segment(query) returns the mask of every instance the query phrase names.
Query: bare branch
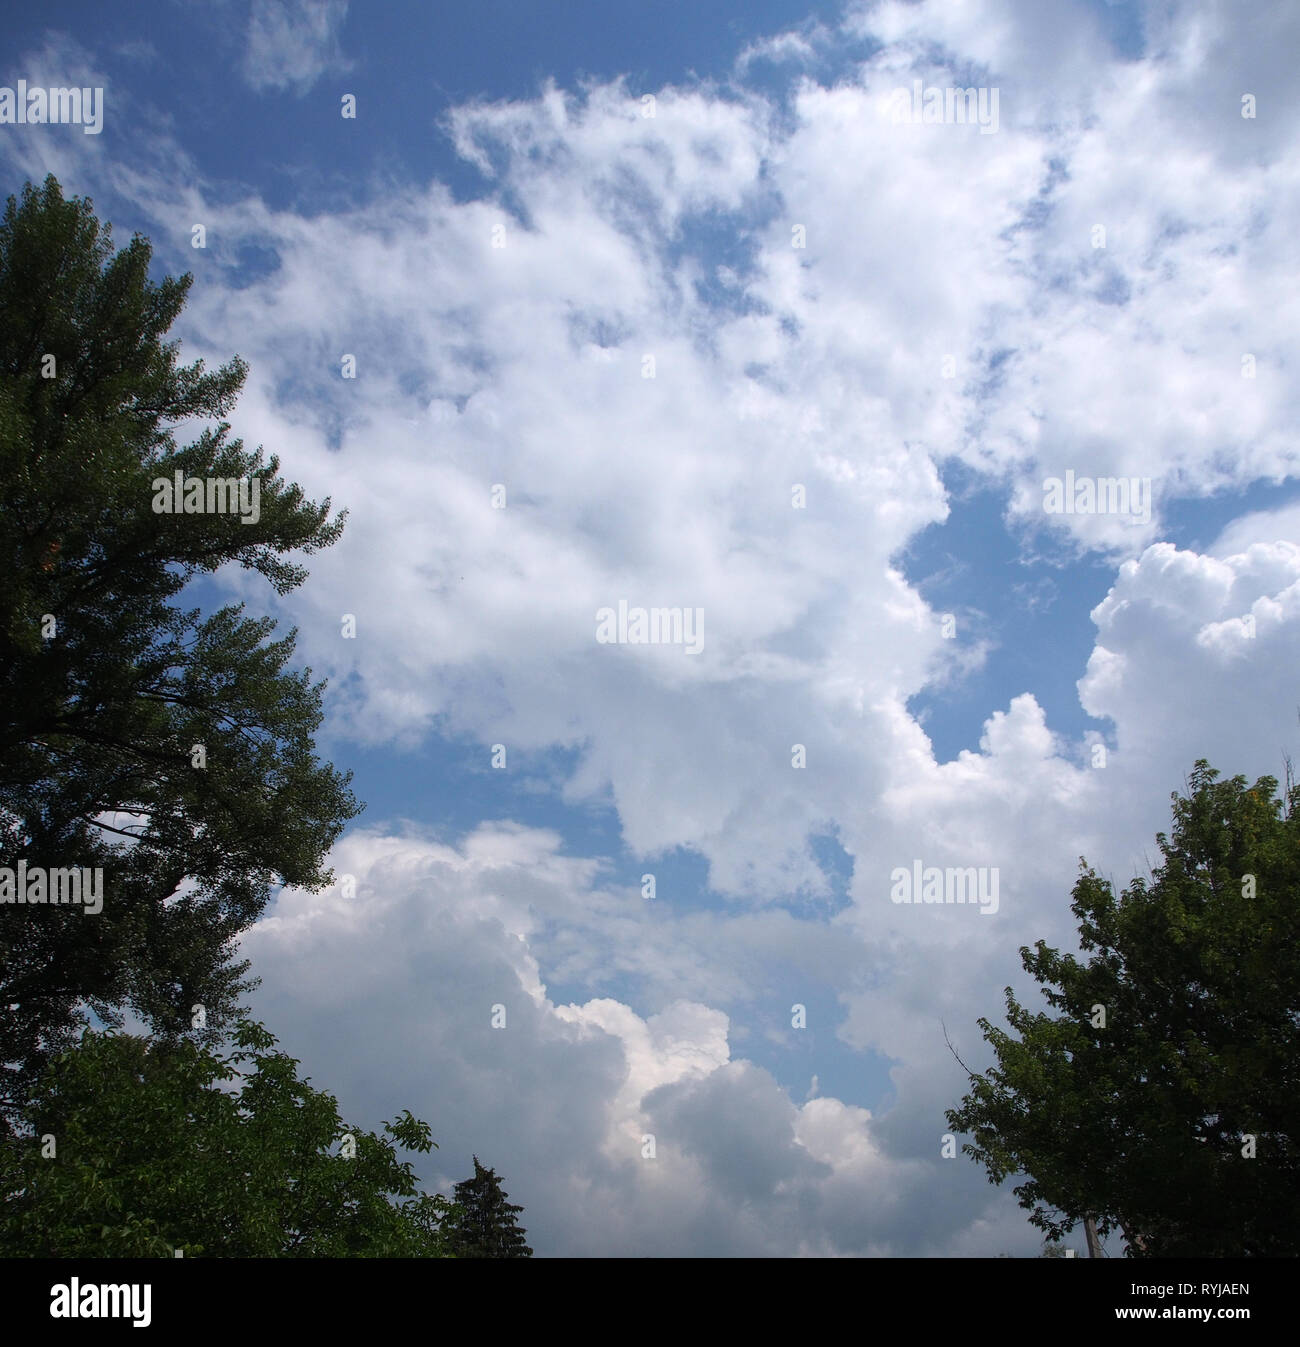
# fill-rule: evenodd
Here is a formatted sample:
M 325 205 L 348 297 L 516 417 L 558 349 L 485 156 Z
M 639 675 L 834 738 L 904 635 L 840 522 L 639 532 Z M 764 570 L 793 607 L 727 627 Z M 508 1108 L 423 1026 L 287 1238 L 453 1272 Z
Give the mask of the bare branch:
M 941 1017 L 941 1025 L 943 1028 L 944 1037 L 949 1050 L 970 1079 L 975 1079 L 975 1073 L 971 1072 L 964 1062 L 957 1053 L 950 1040 L 946 1029 L 946 1025 Z

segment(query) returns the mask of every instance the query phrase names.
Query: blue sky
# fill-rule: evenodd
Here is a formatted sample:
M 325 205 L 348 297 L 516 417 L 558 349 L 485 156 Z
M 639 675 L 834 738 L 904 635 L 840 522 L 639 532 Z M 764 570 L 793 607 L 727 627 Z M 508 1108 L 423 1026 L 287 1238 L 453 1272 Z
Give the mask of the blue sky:
M 230 1 L 131 8 L 57 3 L 10 17 L 0 82 L 105 87 L 104 130 L 0 126 L 7 193 L 51 171 L 115 226 L 151 237 L 157 271 L 196 276 L 177 334 L 186 357 L 251 362 L 234 432 L 281 455 L 284 473 L 351 512 L 346 537 L 283 602 L 235 572 L 196 591 L 207 605 L 238 598 L 299 628 L 300 660 L 331 681 L 320 744 L 368 806 L 334 851 L 357 895 L 282 893 L 244 945 L 264 983 L 253 1009 L 366 1126 L 404 1106 L 429 1120 L 441 1147 L 424 1177 L 444 1189 L 481 1159 L 504 1175 L 539 1254 L 1033 1254 L 1039 1243 L 1014 1201 L 965 1160 L 942 1160 L 943 1113 L 962 1093 L 940 1026 L 982 1063 L 976 1016 L 998 1016 L 1023 943 L 1071 943 L 1068 897 L 1079 854 L 1124 881 L 1141 868 L 1196 757 L 1233 774 L 1277 773 L 1294 740 L 1300 594 L 1294 333 L 1277 301 L 1295 277 L 1295 15 L 1266 4 L 1244 26 L 1227 3 L 697 4 L 429 5 Z M 891 904 L 890 870 L 915 860 L 1000 873 L 998 910 Z M 621 602 L 702 610 L 704 651 L 598 642 L 596 610 Z M 998 92 L 997 125 L 900 124 L 881 110 L 912 83 Z M 1046 513 L 1044 480 L 1065 475 L 1150 482 L 1151 512 Z

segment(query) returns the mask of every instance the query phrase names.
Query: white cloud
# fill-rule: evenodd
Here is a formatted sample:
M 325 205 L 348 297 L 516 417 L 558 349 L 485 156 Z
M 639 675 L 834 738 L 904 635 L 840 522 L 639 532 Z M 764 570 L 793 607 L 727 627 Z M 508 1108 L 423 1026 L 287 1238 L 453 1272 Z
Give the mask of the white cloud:
M 811 25 L 805 32 L 788 31 L 772 36 L 754 40 L 743 48 L 736 60 L 736 71 L 743 75 L 748 73 L 751 66 L 758 62 L 806 64 L 814 59 L 819 48 L 825 46 L 830 38 L 828 31 L 821 25 Z
M 1300 505 L 1294 504 L 1276 509 L 1254 512 L 1240 517 L 1227 526 L 1209 548 L 1209 555 L 1222 558 L 1247 551 L 1254 543 L 1288 543 L 1300 546 Z
M 1168 819 L 1168 795 L 1199 755 L 1230 772 L 1276 772 L 1294 725 L 1300 562 L 1294 507 L 1237 520 L 1204 555 L 1159 542 L 1168 501 L 1295 473 L 1296 392 L 1286 374 L 1300 161 L 1282 52 L 1294 49 L 1295 7 L 1258 14 L 1266 53 L 1219 3 L 1148 8 L 1145 57 L 1115 57 L 1086 6 L 972 0 L 963 6 L 879 4 L 847 20 L 885 44 L 831 88 L 801 77 L 783 110 L 746 87 L 661 89 L 651 119 L 620 82 L 453 110 L 448 130 L 500 195 L 459 202 L 439 183 L 396 188 L 370 206 L 308 217 L 251 200 L 223 205 L 179 151 L 107 172 L 79 142 L 58 150 L 179 236 L 201 217 L 215 241 L 186 315 L 187 355 L 253 362 L 236 430 L 281 454 L 291 477 L 352 511 L 348 531 L 290 603 L 304 661 L 332 679 L 331 732 L 386 746 L 441 732 L 520 753 L 564 746 L 577 761 L 557 787 L 571 804 L 609 803 L 638 859 L 695 849 L 732 910 L 685 912 L 619 890 L 595 859 L 566 856 L 556 833 L 488 823 L 454 844 L 384 830 L 349 833 L 334 864 L 364 879 L 359 900 L 287 895 L 247 942 L 274 1023 L 360 1108 L 412 1107 L 457 1156 L 499 1154 L 512 1192 L 556 1252 L 997 1252 L 1024 1223 L 970 1164 L 941 1168 L 942 1117 L 965 1081 L 943 1043 L 941 1019 L 968 1061 L 979 1059 L 974 1017 L 997 1014 L 1019 944 L 1072 938 L 1066 899 L 1080 853 L 1124 884 Z M 950 457 L 1010 492 L 1012 528 L 1043 527 L 1042 546 L 1101 550 L 1117 567 L 1078 691 L 1116 746 L 1103 770 L 1055 731 L 1030 687 L 988 707 L 979 750 L 940 765 L 907 702 L 980 658 L 972 646 L 950 641 L 894 559 L 949 508 L 938 469 Z M 737 1046 L 773 1003 L 776 963 L 840 997 L 845 1043 L 889 1058 L 896 1099 L 873 1113 L 814 1088 L 801 1105 Z M 914 78 L 1000 87 L 1000 131 L 882 122 L 880 100 Z M 1042 516 L 1044 475 L 1151 476 L 1157 513 L 1148 527 L 1102 516 Z M 913 862 L 999 868 L 999 914 L 890 904 L 889 872 Z M 703 608 L 705 651 L 597 645 L 595 609 L 618 601 Z M 829 893 L 808 837 L 832 829 L 856 862 L 847 907 L 831 919 L 791 911 Z M 333 58 L 341 9 L 308 44 L 314 56 L 253 62 L 264 87 L 307 87 Z M 253 287 L 233 284 L 242 244 L 273 250 L 280 267 Z M 256 49 L 289 48 L 293 21 L 264 18 Z M 806 30 L 762 50 L 797 57 L 832 40 Z M 549 986 L 585 987 L 582 1004 L 554 1004 Z M 1261 118 L 1240 118 L 1239 91 L 1258 90 Z M 510 1030 L 488 1028 L 493 1002 L 510 1005 Z M 643 1131 L 661 1141 L 654 1164 L 638 1155 Z M 343 612 L 358 616 L 357 640 L 338 637 Z M 339 379 L 343 353 L 356 354 L 358 378 Z
M 350 68 L 339 47 L 339 33 L 348 13 L 348 0 L 252 0 L 243 65 L 244 78 L 257 92 L 291 90 L 300 96 L 308 92 L 324 74 Z
M 1184 760 L 1191 744 L 1216 767 L 1279 773 L 1294 722 L 1294 671 L 1300 652 L 1300 545 L 1279 542 L 1251 544 L 1247 550 L 1217 559 L 1159 544 L 1123 566 L 1114 588 L 1093 615 L 1099 627 L 1098 643 L 1080 686 L 1082 701 L 1092 714 L 1113 717 L 1117 726 L 1120 756 L 1153 765 L 1169 779 L 1180 780 L 1191 762 Z
M 501 1172 L 512 1200 L 523 1204 L 531 1241 L 550 1252 L 579 1254 L 900 1252 L 914 1246 L 935 1192 L 948 1191 L 951 1175 L 935 1161 L 891 1158 L 873 1132 L 871 1113 L 824 1097 L 796 1106 L 768 1072 L 730 1051 L 727 1014 L 701 1003 L 678 998 L 646 1018 L 610 997 L 569 1005 L 553 1003 L 538 973 L 541 915 L 583 908 L 597 937 L 613 897 L 592 887 L 597 866 L 557 854 L 558 838 L 539 830 L 484 828 L 452 847 L 420 836 L 356 831 L 336 847 L 335 865 L 357 881 L 356 898 L 287 891 L 241 944 L 265 981 L 253 1004 L 314 1078 L 325 1074 L 348 1119 L 370 1125 L 405 1106 L 430 1122 L 440 1147 L 425 1180 L 445 1187 L 463 1175 L 472 1152 Z M 990 1201 L 982 1180 L 967 1171 L 959 1200 L 975 1217 Z M 935 1227 L 920 1237 L 940 1248 L 948 1234 Z M 496 1006 L 506 1008 L 505 1028 L 490 1027 Z M 617 900 L 636 911 L 639 897 L 627 893 Z
M 650 1204 L 654 1217 L 604 1232 L 613 1247 L 772 1249 L 738 1203 L 781 1213 L 801 1251 L 980 1250 L 1008 1206 L 960 1187 L 936 1204 L 942 1115 L 963 1084 L 942 1040 L 941 1018 L 971 1061 L 975 1016 L 997 1012 L 1020 943 L 1072 938 L 1066 899 L 1080 853 L 1123 882 L 1141 870 L 1171 790 L 1201 754 L 1232 770 L 1270 770 L 1290 722 L 1297 623 L 1293 553 L 1277 546 L 1217 560 L 1156 545 L 1164 502 L 1292 469 L 1294 392 L 1276 374 L 1286 338 L 1281 309 L 1265 301 L 1291 274 L 1296 153 L 1289 145 L 1208 167 L 1187 64 L 1217 58 L 1174 33 L 1166 55 L 1132 63 L 1109 59 L 1085 14 L 1069 12 L 1070 43 L 1055 44 L 1022 6 L 875 10 L 890 45 L 834 89 L 804 82 L 782 131 L 761 99 L 665 89 L 650 120 L 621 84 L 455 111 L 455 143 L 502 187 L 502 202 L 453 203 L 441 188 L 313 223 L 256 209 L 229 215 L 279 251 L 282 269 L 264 286 L 199 299 L 205 331 L 259 334 L 243 425 L 291 455 L 299 477 L 353 509 L 348 540 L 319 562 L 297 612 L 313 666 L 359 676 L 345 713 L 364 736 L 419 736 L 440 716 L 451 731 L 518 749 L 579 748 L 566 798 L 612 802 L 634 854 L 694 847 L 708 859 L 713 886 L 763 904 L 826 890 L 807 835 L 832 824 L 855 861 L 850 908 L 834 923 L 792 923 L 784 913 L 691 914 L 656 929 L 631 899 L 598 891 L 564 904 L 548 930 L 511 918 L 544 1040 L 566 1059 L 615 1048 L 625 1065 L 588 1098 L 602 1170 L 552 1192 L 557 1222 L 578 1191 Z M 1054 733 L 1029 689 L 991 709 L 979 750 L 940 766 L 905 702 L 961 660 L 890 561 L 918 530 L 947 513 L 936 464 L 950 454 L 1011 484 L 1013 522 L 1050 524 L 1062 542 L 1128 556 L 1095 618 L 1098 645 L 1079 682 L 1084 708 L 1111 721 L 1117 747 L 1103 771 Z M 749 1014 L 770 963 L 792 937 L 811 971 L 821 965 L 844 1006 L 844 1041 L 893 1059 L 897 1103 L 879 1120 L 832 1097 L 794 1103 L 769 1075 L 729 1049 L 729 1016 Z M 882 125 L 879 99 L 914 75 L 946 83 L 969 58 L 1004 86 L 1002 129 Z M 1158 511 L 1148 528 L 1110 517 L 1042 517 L 1042 476 L 1064 472 L 1152 477 Z M 704 608 L 705 653 L 596 646 L 594 611 L 617 600 Z M 999 869 L 1000 913 L 893 906 L 888 872 L 914 860 Z M 271 392 L 307 348 L 316 354 L 317 396 L 347 417 L 337 453 Z M 720 276 L 730 308 L 700 298 L 712 276 L 691 231 L 723 218 L 751 252 Z M 575 1008 L 547 1007 L 543 967 L 594 986 L 631 976 L 649 1011 L 601 996 Z M 658 1169 L 610 1156 L 656 1126 L 664 1132 Z M 338 393 L 339 352 L 357 351 L 361 376 Z M 360 615 L 356 646 L 340 650 L 336 613 Z M 952 64 L 912 40 L 939 23 Z M 857 1174 L 871 1174 L 872 1216 L 854 1210 Z M 1259 353 L 1257 380 L 1241 379 L 1241 349 Z M 507 484 L 507 509 L 490 509 L 493 482 Z M 792 484 L 806 485 L 808 510 L 790 509 Z

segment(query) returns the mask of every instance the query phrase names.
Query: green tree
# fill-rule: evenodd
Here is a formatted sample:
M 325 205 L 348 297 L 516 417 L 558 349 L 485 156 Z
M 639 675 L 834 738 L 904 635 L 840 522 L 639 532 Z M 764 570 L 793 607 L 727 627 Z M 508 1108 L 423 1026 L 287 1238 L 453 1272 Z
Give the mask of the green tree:
M 947 1117 L 951 1129 L 974 1136 L 963 1148 L 999 1183 L 1011 1173 L 1029 1176 L 1014 1191 L 1036 1225 L 1055 1239 L 1092 1214 L 1101 1235 L 1122 1228 L 1130 1256 L 1295 1255 L 1300 1249 L 1295 1202 L 1300 1189 L 1300 791 L 1289 774 L 1284 799 L 1272 777 L 1225 780 L 1200 759 L 1184 796 L 1173 795 L 1173 835 L 1157 834 L 1163 858 L 1149 884 L 1138 877 L 1120 896 L 1084 863 L 1072 896 L 1084 962 L 1039 943 L 1020 954 L 1054 1014 L 1028 1012 L 1006 988 L 1008 1033 L 979 1020 L 998 1065 L 971 1078 L 971 1091 Z
M 473 1160 L 475 1172 L 472 1178 L 454 1185 L 455 1212 L 449 1220 L 447 1232 L 451 1248 L 458 1258 L 510 1258 L 531 1257 L 533 1250 L 524 1243 L 526 1231 L 517 1224 L 516 1215 L 524 1208 L 509 1203 L 499 1178 L 492 1169 L 485 1169 L 474 1156 Z
M 235 939 L 260 914 L 277 882 L 317 889 L 333 879 L 322 859 L 357 806 L 344 776 L 313 754 L 323 686 L 288 668 L 297 633 L 272 641 L 273 621 L 242 617 L 242 604 L 203 616 L 172 601 L 190 580 L 232 562 L 259 574 L 282 596 L 307 576 L 285 553 L 312 553 L 338 539 L 344 521 L 278 477 L 279 459 L 246 450 L 225 421 L 178 446 L 180 424 L 224 417 L 243 385 L 247 366 L 237 357 L 214 372 L 177 364 L 177 343 L 163 340 L 184 305 L 192 277 L 149 279 L 150 245 L 140 235 L 116 254 L 88 199 L 65 199 L 55 178 L 10 199 L 0 224 L 0 696 L 0 868 L 103 868 L 103 910 L 93 917 L 73 905 L 22 906 L 0 884 L 0 1130 L 16 1116 L 51 1056 L 72 1043 L 91 1011 L 112 1027 L 129 1007 L 159 1034 L 186 1031 L 198 1017 L 215 1032 L 235 1014 L 248 964 L 234 961 Z M 236 513 L 156 513 L 155 480 L 194 479 L 257 479 L 261 506 L 255 523 Z
M 235 1051 L 225 1057 L 187 1039 L 158 1040 L 92 1031 L 48 1066 L 31 1104 L 33 1136 L 10 1135 L 0 1142 L 0 1255 L 53 1257 L 172 1257 L 178 1248 L 188 1257 L 450 1257 L 442 1227 L 453 1207 L 445 1198 L 420 1192 L 410 1163 L 398 1160 L 397 1147 L 427 1154 L 433 1145 L 428 1125 L 406 1113 L 378 1134 L 346 1126 L 339 1117 L 336 1099 L 297 1077 L 297 1061 L 274 1049 L 275 1040 L 262 1026 L 244 1020 L 235 1028 Z

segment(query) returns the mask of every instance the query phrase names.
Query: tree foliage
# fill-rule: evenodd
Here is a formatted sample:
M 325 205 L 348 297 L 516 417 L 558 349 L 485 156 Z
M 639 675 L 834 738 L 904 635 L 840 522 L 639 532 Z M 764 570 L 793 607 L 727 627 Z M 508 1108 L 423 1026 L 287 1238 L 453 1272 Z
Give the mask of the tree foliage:
M 492 1169 L 483 1168 L 474 1155 L 474 1177 L 454 1185 L 455 1209 L 447 1228 L 449 1243 L 456 1256 L 464 1258 L 510 1258 L 531 1257 L 533 1250 L 524 1243 L 526 1231 L 517 1224 L 517 1214 L 524 1208 L 509 1203 L 499 1178 Z
M 1034 1223 L 1055 1240 L 1087 1215 L 1096 1215 L 1099 1234 L 1121 1227 L 1131 1256 L 1295 1255 L 1300 1249 L 1295 1217 L 1300 1184 L 1300 790 L 1289 780 L 1282 799 L 1275 778 L 1225 780 L 1200 759 L 1184 796 L 1173 795 L 1173 834 L 1157 834 L 1163 859 L 1149 883 L 1136 878 L 1120 896 L 1084 862 L 1072 899 L 1085 962 L 1039 943 L 1020 952 L 1024 967 L 1042 987 L 1051 1012 L 1030 1013 L 1006 988 L 1008 1032 L 979 1020 L 998 1064 L 975 1076 L 960 1107 L 947 1113 L 950 1128 L 974 1136 L 963 1148 L 999 1183 L 1011 1173 L 1029 1176 L 1015 1191 Z
M 255 572 L 283 596 L 307 575 L 285 555 L 330 546 L 344 522 L 279 477 L 279 459 L 246 450 L 225 421 L 178 445 L 181 423 L 225 417 L 242 386 L 247 366 L 237 357 L 216 371 L 177 364 L 177 343 L 163 340 L 185 303 L 191 276 L 149 281 L 150 245 L 140 235 L 116 254 L 88 199 L 66 199 L 52 176 L 10 200 L 0 224 L 0 623 L 0 866 L 103 868 L 103 911 L 92 918 L 75 907 L 0 905 L 0 1126 L 13 1117 L 52 1055 L 73 1043 L 88 1009 L 113 1026 L 128 1007 L 159 1033 L 185 1031 L 198 1003 L 214 1031 L 235 1014 L 248 964 L 234 962 L 234 939 L 260 915 L 276 882 L 317 889 L 331 880 L 322 858 L 358 807 L 343 776 L 313 753 L 324 686 L 289 668 L 296 633 L 272 641 L 273 621 L 243 617 L 241 604 L 204 616 L 173 601 L 190 580 L 233 562 Z M 258 477 L 261 517 L 248 524 L 236 513 L 154 513 L 153 480 Z M 202 745 L 206 766 L 195 767 L 194 745 Z
M 398 1158 L 397 1148 L 426 1153 L 434 1146 L 428 1125 L 406 1112 L 378 1134 L 346 1126 L 339 1117 L 336 1099 L 297 1077 L 297 1061 L 275 1049 L 275 1040 L 262 1026 L 244 1020 L 234 1033 L 235 1050 L 225 1057 L 187 1039 L 146 1039 L 122 1034 L 87 1032 L 80 1044 L 51 1062 L 32 1102 L 33 1136 L 11 1135 L 0 1142 L 0 1255 L 52 1257 L 172 1257 L 177 1248 L 187 1257 L 450 1257 L 443 1226 L 454 1208 L 445 1198 L 420 1192 L 411 1164 Z

